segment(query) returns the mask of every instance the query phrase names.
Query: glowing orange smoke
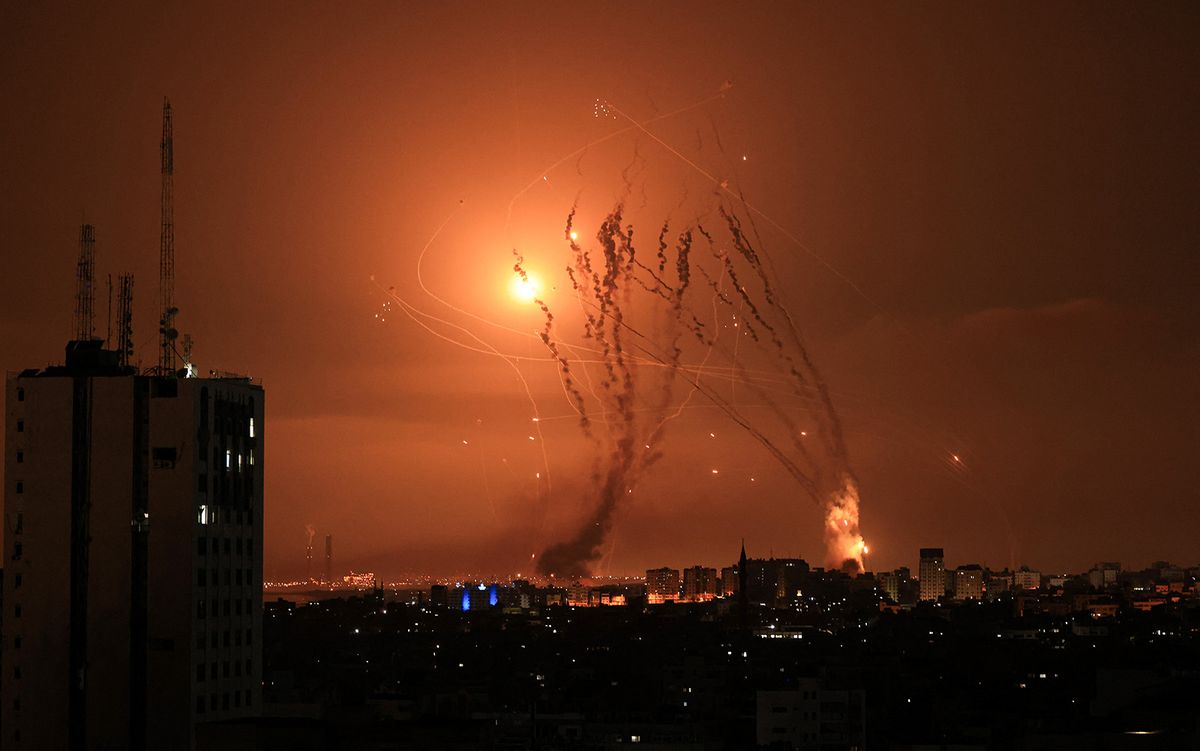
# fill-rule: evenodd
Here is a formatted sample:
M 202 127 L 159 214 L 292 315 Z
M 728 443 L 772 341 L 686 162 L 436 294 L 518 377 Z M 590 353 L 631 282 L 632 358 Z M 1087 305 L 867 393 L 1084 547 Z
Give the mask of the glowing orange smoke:
M 867 550 L 867 546 L 859 530 L 859 496 L 856 482 L 850 476 L 843 476 L 840 489 L 834 493 L 826 504 L 825 525 L 825 537 L 828 563 L 831 568 L 846 568 L 851 562 L 858 572 L 865 571 L 863 557 Z

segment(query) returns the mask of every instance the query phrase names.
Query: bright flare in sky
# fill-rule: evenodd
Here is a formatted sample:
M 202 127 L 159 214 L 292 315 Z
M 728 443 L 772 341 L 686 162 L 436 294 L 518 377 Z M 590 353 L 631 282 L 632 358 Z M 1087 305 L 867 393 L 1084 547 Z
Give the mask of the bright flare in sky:
M 510 284 L 510 292 L 515 299 L 524 303 L 528 303 L 532 302 L 537 298 L 541 291 L 541 285 L 537 277 L 528 273 L 524 279 L 519 275 L 514 275 Z

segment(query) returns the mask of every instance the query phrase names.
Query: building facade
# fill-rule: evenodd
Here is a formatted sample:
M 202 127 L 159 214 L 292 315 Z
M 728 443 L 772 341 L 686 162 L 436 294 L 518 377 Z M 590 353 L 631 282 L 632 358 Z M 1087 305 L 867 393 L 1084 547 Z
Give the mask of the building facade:
M 652 604 L 660 603 L 679 599 L 681 586 L 680 571 L 668 567 L 646 570 L 646 589 L 647 601 Z
M 920 586 L 919 595 L 920 601 L 936 601 L 945 595 L 946 587 L 946 581 L 944 563 L 944 552 L 942 548 L 920 548 L 919 575 Z
M 982 600 L 985 592 L 984 573 L 982 567 L 977 564 L 970 564 L 957 567 L 954 572 L 954 596 L 956 600 Z
M 700 566 L 693 566 L 683 570 L 683 578 L 682 587 L 684 599 L 690 601 L 707 601 L 719 596 L 719 579 L 715 568 Z
M 260 711 L 263 471 L 263 389 L 245 379 L 206 379 L 139 375 L 91 340 L 69 344 L 66 365 L 12 375 L 6 379 L 4 520 L 5 582 L 3 704 L 0 710 L 0 749 L 191 748 L 196 723 L 256 715 Z
M 796 681 L 796 688 L 789 690 L 759 690 L 756 695 L 756 740 L 759 748 L 787 748 L 802 751 L 818 751 L 822 749 L 865 749 L 865 693 L 861 690 L 827 690 L 818 678 L 801 678 Z

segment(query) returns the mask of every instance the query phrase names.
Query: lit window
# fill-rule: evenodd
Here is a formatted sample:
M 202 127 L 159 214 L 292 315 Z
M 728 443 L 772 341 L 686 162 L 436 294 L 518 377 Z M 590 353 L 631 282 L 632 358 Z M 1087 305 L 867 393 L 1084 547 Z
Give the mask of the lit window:
M 255 437 L 255 424 L 254 419 L 252 416 L 249 420 L 249 429 L 248 433 L 251 438 Z
M 232 450 L 227 449 L 225 453 L 225 467 L 227 470 L 231 468 L 232 460 Z
M 198 519 L 198 523 L 202 525 L 206 525 L 210 523 L 210 514 L 207 505 L 201 505 L 199 508 Z
M 248 452 L 248 463 L 251 467 L 254 465 L 254 453 L 251 448 Z

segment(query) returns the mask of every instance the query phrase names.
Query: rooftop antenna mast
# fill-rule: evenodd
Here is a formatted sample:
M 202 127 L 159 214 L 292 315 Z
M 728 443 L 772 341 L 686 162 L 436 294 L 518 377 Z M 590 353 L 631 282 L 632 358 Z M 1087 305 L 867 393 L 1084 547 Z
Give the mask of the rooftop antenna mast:
M 132 308 L 134 278 L 132 274 L 121 274 L 118 279 L 117 347 L 119 366 L 124 367 L 129 366 L 133 351 Z
M 173 153 L 172 112 L 169 100 L 164 96 L 162 136 L 160 147 L 161 165 L 161 221 L 160 244 L 160 348 L 158 370 L 161 375 L 169 375 L 175 373 L 175 359 L 174 340 L 179 336 L 173 320 L 178 312 L 173 302 L 174 284 L 173 180 Z
M 80 248 L 77 266 L 77 282 L 74 323 L 74 339 L 80 341 L 94 339 L 94 303 L 95 299 L 94 282 L 95 242 L 94 226 L 90 224 L 82 224 L 80 234 Z

